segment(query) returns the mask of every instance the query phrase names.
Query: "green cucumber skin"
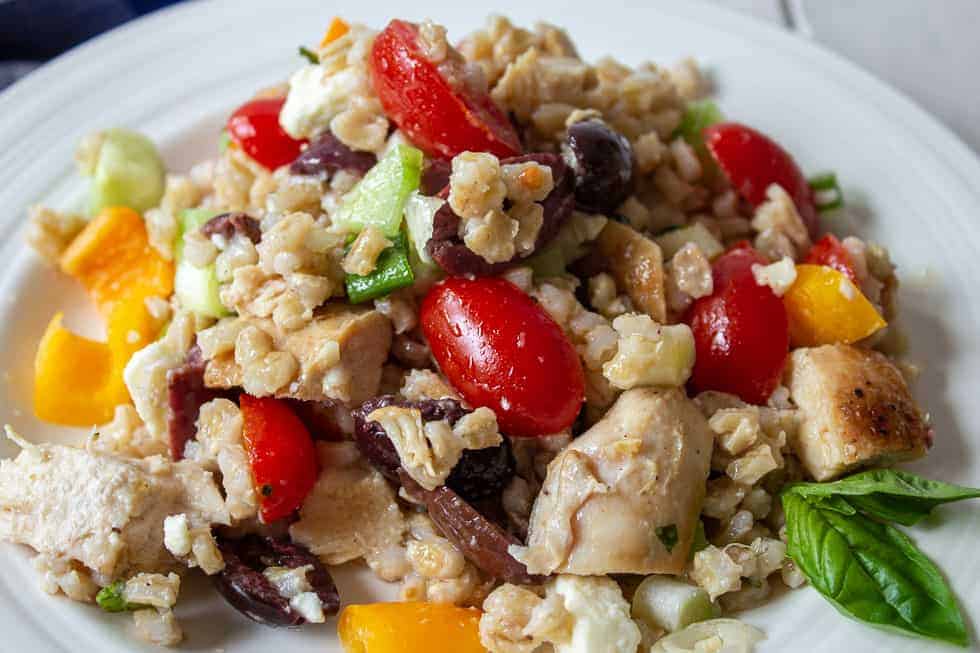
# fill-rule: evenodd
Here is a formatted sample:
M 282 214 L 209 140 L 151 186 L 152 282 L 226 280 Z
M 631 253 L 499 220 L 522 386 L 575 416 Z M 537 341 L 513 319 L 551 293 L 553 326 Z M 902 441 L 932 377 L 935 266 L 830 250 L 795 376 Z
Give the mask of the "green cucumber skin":
M 174 285 L 176 295 L 184 307 L 198 314 L 215 318 L 227 317 L 233 314 L 220 302 L 219 287 L 214 262 L 203 269 L 192 265 L 184 259 L 184 233 L 201 227 L 217 213 L 208 209 L 188 209 L 183 212 L 180 219 L 175 250 L 176 267 Z

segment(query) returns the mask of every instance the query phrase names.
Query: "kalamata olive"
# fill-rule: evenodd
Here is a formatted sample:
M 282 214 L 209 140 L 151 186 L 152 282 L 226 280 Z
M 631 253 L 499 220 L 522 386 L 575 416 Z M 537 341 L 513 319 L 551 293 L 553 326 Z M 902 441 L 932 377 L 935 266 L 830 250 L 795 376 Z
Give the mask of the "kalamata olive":
M 195 344 L 188 352 L 183 364 L 167 372 L 168 412 L 167 410 L 169 446 L 172 459 L 179 462 L 184 456 L 184 451 L 187 441 L 194 438 L 197 430 L 195 424 L 198 418 L 201 405 L 216 398 L 223 397 L 235 400 L 237 393 L 231 390 L 212 389 L 205 386 L 204 380 L 205 362 L 200 347 Z
M 573 175 L 561 157 L 551 153 L 536 153 L 501 160 L 501 164 L 512 164 L 532 161 L 551 167 L 554 187 L 550 194 L 543 200 L 543 223 L 536 240 L 534 250 L 524 255 L 517 255 L 509 261 L 490 263 L 466 247 L 459 235 L 460 218 L 453 211 L 447 202 L 435 213 L 432 236 L 426 245 L 427 253 L 448 273 L 455 276 L 487 276 L 495 274 L 528 257 L 551 241 L 564 221 L 570 216 L 575 203 Z M 449 190 L 447 186 L 438 195 L 447 198 Z
M 404 470 L 399 470 L 402 485 L 409 497 L 425 505 L 430 518 L 443 535 L 459 549 L 467 559 L 490 576 L 510 583 L 525 584 L 541 582 L 542 578 L 529 574 L 525 565 L 512 556 L 508 550 L 511 545 L 520 545 L 521 542 L 485 517 L 449 487 L 441 486 L 429 492 L 415 482 Z
M 249 535 L 241 539 L 218 538 L 218 545 L 225 562 L 225 569 L 211 578 L 219 592 L 234 608 L 252 620 L 265 625 L 276 627 L 296 627 L 305 623 L 305 619 L 289 606 L 289 600 L 283 597 L 262 572 L 269 567 L 284 567 L 293 569 L 309 565 L 313 568 L 307 571 L 307 580 L 320 600 L 325 615 L 335 614 L 339 607 L 339 594 L 329 573 L 316 556 L 303 547 L 287 541 L 253 535 Z
M 335 441 L 343 441 L 353 429 L 353 422 L 350 410 L 341 402 L 329 400 L 317 401 L 311 401 L 294 399 L 285 400 L 293 412 L 303 423 L 314 440 Z
M 465 450 L 457 464 L 452 471 L 445 484 L 467 501 L 471 503 L 500 496 L 504 489 L 515 473 L 515 463 L 509 440 L 505 437 L 499 446 L 475 450 Z
M 369 400 L 353 412 L 355 427 L 355 441 L 362 454 L 386 477 L 397 482 L 399 478 L 398 473 L 401 463 L 394 446 L 379 423 L 367 420 L 367 415 L 380 408 L 393 405 L 419 409 L 425 422 L 445 419 L 452 425 L 469 412 L 453 399 L 410 401 L 391 395 L 384 395 Z M 460 459 L 445 483 L 468 501 L 474 502 L 498 496 L 515 473 L 515 463 L 509 442 L 505 439 L 499 446 L 476 450 L 464 450 Z
M 568 128 L 567 140 L 562 145 L 563 158 L 575 173 L 575 196 L 577 207 L 586 212 L 609 213 L 615 210 L 628 196 L 632 190 L 633 164 L 633 155 L 631 147 L 627 139 L 600 120 L 592 119 L 575 123 Z
M 419 190 L 422 195 L 431 196 L 437 195 L 441 191 L 447 186 L 451 172 L 451 163 L 443 159 L 427 159 L 422 171 Z
M 297 175 L 306 175 L 313 176 L 322 175 L 330 177 L 341 169 L 361 177 L 377 163 L 377 157 L 372 153 L 352 150 L 338 139 L 329 130 L 308 145 L 290 165 L 290 173 Z
M 207 221 L 200 229 L 201 233 L 208 237 L 219 235 L 229 241 L 237 233 L 245 236 L 255 244 L 259 243 L 262 234 L 259 221 L 243 212 L 231 212 L 218 215 Z

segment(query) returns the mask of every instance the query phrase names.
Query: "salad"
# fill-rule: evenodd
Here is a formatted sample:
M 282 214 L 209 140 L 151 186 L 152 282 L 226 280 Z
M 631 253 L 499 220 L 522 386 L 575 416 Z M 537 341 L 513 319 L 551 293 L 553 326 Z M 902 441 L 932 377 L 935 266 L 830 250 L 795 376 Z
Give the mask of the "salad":
M 880 245 L 824 231 L 820 215 L 842 207 L 844 197 L 832 172 L 807 178 L 790 153 L 761 131 L 723 115 L 695 62 L 629 67 L 608 58 L 586 63 L 562 29 L 546 24 L 529 30 L 494 16 L 454 45 L 437 23 L 393 20 L 379 31 L 335 17 L 287 82 L 262 89 L 231 112 L 209 158 L 185 173 L 168 171 L 151 140 L 123 127 L 97 131 L 79 143 L 75 158 L 89 185 L 89 205 L 83 213 L 32 207 L 28 239 L 42 257 L 84 287 L 105 322 L 101 341 L 77 335 L 56 313 L 37 344 L 33 412 L 44 422 L 92 429 L 75 447 L 34 441 L 6 428 L 21 452 L 0 462 L 0 538 L 31 547 L 43 590 L 116 613 L 142 641 L 173 647 L 185 637 L 178 620 L 181 579 L 201 573 L 241 616 L 272 627 L 336 628 L 347 652 L 468 653 L 751 651 L 765 633 L 738 618 L 788 588 L 812 587 L 843 615 L 898 634 L 970 645 L 959 605 L 940 572 L 905 532 L 943 503 L 980 496 L 980 491 L 918 476 L 891 466 L 925 456 L 937 436 L 909 390 L 917 368 L 904 358 L 895 267 Z M 348 605 L 331 578 L 332 567 L 353 561 L 398 588 L 398 602 Z

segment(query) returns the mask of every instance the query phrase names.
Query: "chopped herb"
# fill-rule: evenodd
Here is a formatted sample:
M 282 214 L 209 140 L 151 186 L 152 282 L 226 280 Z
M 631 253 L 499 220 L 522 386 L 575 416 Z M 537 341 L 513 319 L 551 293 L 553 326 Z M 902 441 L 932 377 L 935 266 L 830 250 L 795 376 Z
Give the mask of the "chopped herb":
M 108 586 L 104 587 L 97 593 L 96 602 L 104 611 L 114 613 L 133 610 L 139 607 L 126 601 L 123 595 L 125 585 L 125 581 L 119 580 Z
M 299 54 L 308 60 L 312 64 L 319 64 L 319 58 L 317 54 L 304 46 L 299 46 L 298 50 Z
M 266 497 L 271 496 L 273 492 L 272 486 L 268 484 L 264 484 L 261 489 L 261 494 Z
M 826 172 L 815 176 L 808 181 L 809 184 L 814 193 L 815 201 L 818 210 L 822 212 L 830 211 L 840 208 L 844 205 L 843 195 L 837 180 L 836 173 L 832 172 Z
M 677 527 L 674 523 L 666 526 L 655 528 L 655 534 L 670 554 L 678 541 L 678 534 Z

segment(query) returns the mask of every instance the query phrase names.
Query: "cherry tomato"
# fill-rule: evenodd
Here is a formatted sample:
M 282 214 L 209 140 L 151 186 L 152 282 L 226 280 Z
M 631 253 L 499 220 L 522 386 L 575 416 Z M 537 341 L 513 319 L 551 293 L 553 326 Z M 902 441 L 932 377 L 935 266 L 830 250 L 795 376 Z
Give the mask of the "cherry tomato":
M 249 101 L 234 111 L 227 123 L 227 128 L 230 138 L 249 156 L 263 166 L 271 170 L 291 162 L 300 154 L 301 148 L 306 141 L 294 139 L 283 130 L 279 122 L 279 114 L 286 98 L 262 98 Z
M 765 202 L 767 188 L 774 183 L 780 185 L 791 197 L 812 238 L 816 238 L 819 232 L 819 217 L 810 186 L 790 154 L 769 137 L 747 126 L 737 123 L 720 123 L 705 128 L 703 132 L 706 145 L 712 156 L 727 176 L 738 193 L 754 207 Z
M 240 394 L 240 407 L 244 422 L 243 437 L 260 503 L 260 517 L 264 523 L 269 523 L 292 514 L 300 506 L 315 484 L 318 473 L 316 452 L 312 438 L 304 425 L 284 401 L 270 397 L 258 398 L 244 394 Z
M 713 264 L 714 292 L 709 296 L 698 299 L 690 308 L 685 318 L 692 330 L 695 339 L 696 359 L 690 383 L 695 392 L 713 390 L 731 393 L 750 403 L 764 404 L 778 384 L 788 355 L 789 335 L 787 315 L 782 301 L 769 287 L 757 285 L 751 271 L 752 264 L 766 262 L 763 256 L 751 248 L 740 247 L 724 254 Z
M 857 277 L 850 254 L 838 239 L 832 234 L 827 234 L 813 245 L 804 262 L 830 267 L 840 272 L 849 278 L 854 284 L 858 285 Z
M 713 287 L 716 293 L 734 279 L 738 279 L 746 276 L 754 280 L 751 269 L 754 264 L 766 265 L 770 262 L 759 252 L 753 248 L 749 242 L 743 240 L 735 243 L 721 256 L 717 258 L 712 265 Z
M 374 40 L 370 62 L 373 85 L 387 115 L 414 143 L 432 157 L 449 159 L 464 151 L 490 152 L 502 158 L 520 155 L 521 147 L 516 131 L 505 115 L 484 90 L 477 89 L 467 82 L 468 75 L 463 58 L 454 51 L 437 65 L 425 57 L 419 42 L 418 25 L 400 20 L 393 20 Z
M 450 278 L 434 287 L 423 300 L 420 313 L 422 329 L 437 363 L 452 384 L 471 405 L 488 407 L 495 411 L 502 432 L 512 436 L 529 437 L 557 433 L 573 425 L 584 398 L 584 375 L 578 355 L 558 324 L 529 296 L 505 279 L 487 277 L 475 279 Z

